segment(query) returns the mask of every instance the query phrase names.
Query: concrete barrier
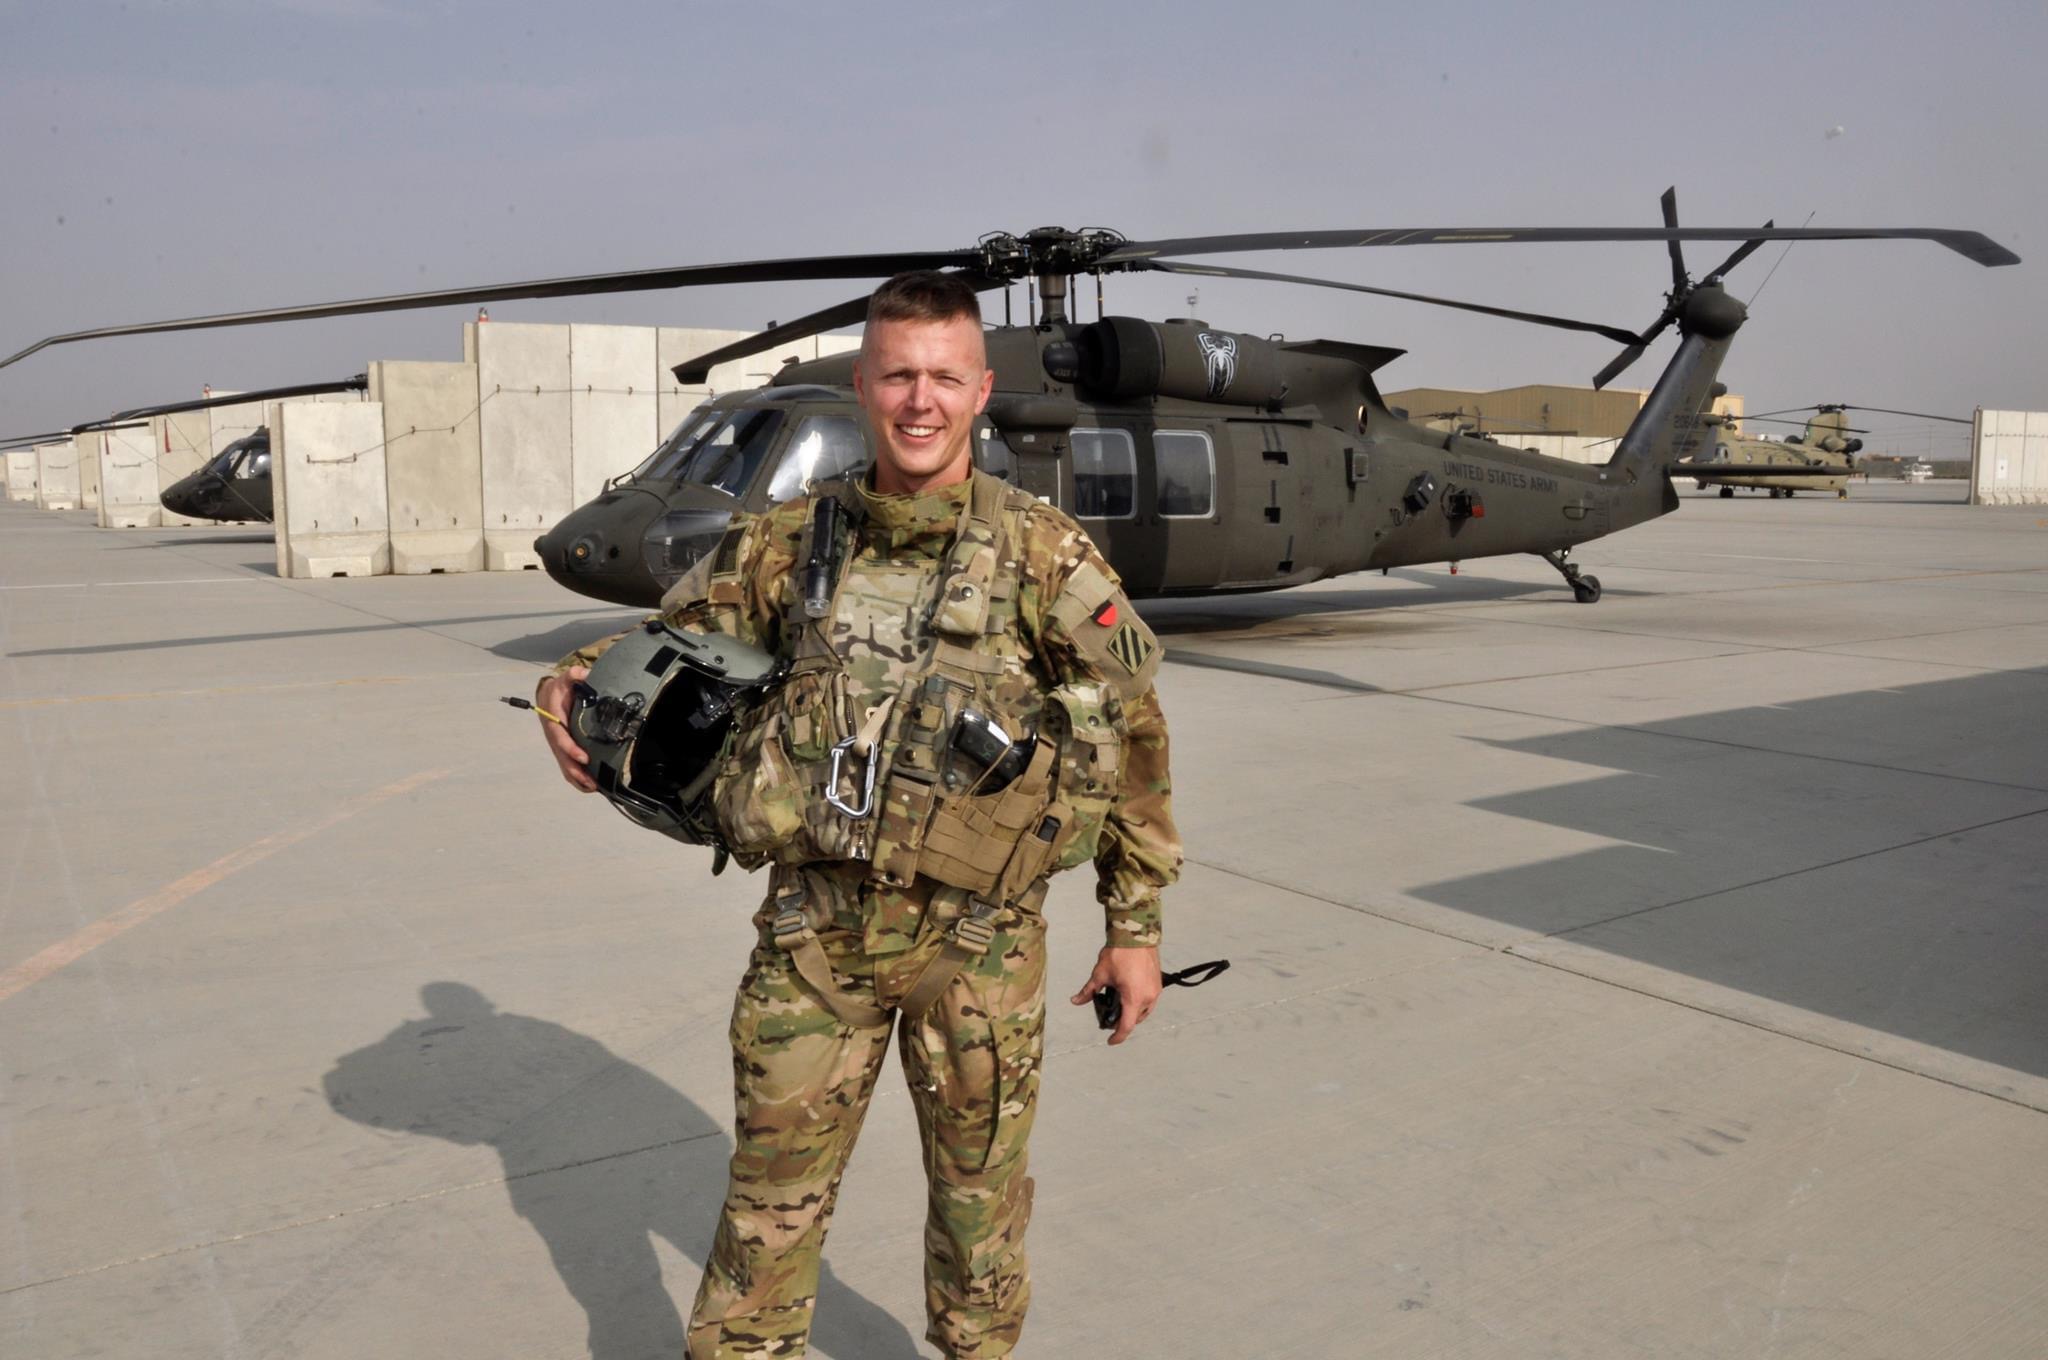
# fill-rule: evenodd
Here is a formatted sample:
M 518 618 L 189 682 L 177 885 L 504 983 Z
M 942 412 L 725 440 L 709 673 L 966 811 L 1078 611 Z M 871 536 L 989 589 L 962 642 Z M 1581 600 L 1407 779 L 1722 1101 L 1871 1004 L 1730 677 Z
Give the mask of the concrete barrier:
M 271 405 L 268 422 L 271 432 L 278 574 L 298 578 L 389 574 L 391 563 L 382 405 L 365 402 L 340 403 L 296 400 Z
M 571 404 L 572 506 L 584 504 L 601 493 L 607 479 L 635 468 L 659 443 L 657 344 L 657 328 L 574 324 L 569 327 Z
M 209 413 L 201 410 L 156 417 L 151 421 L 159 496 L 174 483 L 197 471 L 212 456 Z M 206 524 L 212 521 L 188 517 L 165 509 L 160 511 L 160 523 L 164 525 L 185 525 Z
M 34 446 L 6 451 L 6 495 L 9 500 L 30 503 L 36 500 L 37 459 Z
M 657 441 L 665 439 L 690 412 L 709 396 L 739 388 L 759 386 L 780 366 L 782 353 L 811 352 L 803 342 L 777 352 L 716 365 L 705 384 L 678 384 L 672 371 L 677 364 L 746 338 L 755 332 L 681 327 L 660 327 L 657 333 L 657 378 L 660 394 L 657 419 L 659 430 Z M 642 457 L 654 450 L 651 444 Z
M 100 451 L 103 435 L 96 431 L 74 436 L 80 484 L 80 508 L 97 511 L 101 500 L 99 478 Z
M 477 366 L 483 517 L 487 570 L 539 569 L 541 562 L 531 542 L 573 509 L 569 326 L 488 322 L 465 325 L 465 349 Z
M 230 444 L 253 433 L 263 425 L 266 404 L 258 400 L 210 408 L 207 413 L 209 428 L 208 446 L 211 454 L 218 454 Z M 235 394 L 231 392 L 214 391 L 209 395 L 217 397 Z
M 392 573 L 396 574 L 483 571 L 485 564 L 481 454 L 476 365 L 467 363 L 379 361 L 369 367 L 369 402 L 382 408 Z
M 80 485 L 77 444 L 74 438 L 34 446 L 38 462 L 38 482 L 37 505 L 43 509 L 78 509 L 80 502 Z
M 1979 505 L 2048 505 L 2048 412 L 1978 409 L 1973 420 L 1969 501 Z
M 162 522 L 152 423 L 140 422 L 118 427 L 102 432 L 98 460 L 101 497 L 97 523 L 104 528 L 154 527 Z

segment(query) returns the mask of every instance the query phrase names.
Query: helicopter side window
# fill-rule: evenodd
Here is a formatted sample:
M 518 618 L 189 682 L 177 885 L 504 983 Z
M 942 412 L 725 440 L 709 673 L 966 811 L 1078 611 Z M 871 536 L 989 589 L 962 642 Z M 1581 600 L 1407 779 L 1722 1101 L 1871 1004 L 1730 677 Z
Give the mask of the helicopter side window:
M 1214 467 L 1213 446 L 1208 435 L 1200 431 L 1154 430 L 1153 439 L 1158 486 L 1157 511 L 1164 518 L 1208 518 L 1214 513 Z
M 740 408 L 692 449 L 680 474 L 680 480 L 723 490 L 736 498 L 744 495 L 772 443 L 786 413 L 781 408 Z
M 1071 431 L 1075 484 L 1076 518 L 1129 519 L 1135 514 L 1135 461 L 1132 438 L 1127 431 L 1076 427 Z
M 979 453 L 975 461 L 979 469 L 1012 485 L 1018 484 L 1017 470 L 1015 454 L 1007 442 L 991 428 L 984 427 L 980 433 Z
M 839 477 L 869 462 L 859 423 L 849 416 L 809 416 L 800 424 L 770 482 L 766 496 L 771 504 L 784 502 L 803 494 L 810 484 Z
M 271 468 L 271 452 L 267 445 L 253 451 L 248 457 L 237 475 L 247 478 L 255 478 L 269 475 Z

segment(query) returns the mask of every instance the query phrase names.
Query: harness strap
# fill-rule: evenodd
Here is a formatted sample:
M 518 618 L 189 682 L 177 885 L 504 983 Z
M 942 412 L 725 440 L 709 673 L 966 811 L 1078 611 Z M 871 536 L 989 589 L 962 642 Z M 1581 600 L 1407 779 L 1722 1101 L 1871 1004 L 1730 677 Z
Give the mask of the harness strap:
M 910 1024 L 919 1021 L 944 990 L 968 963 L 985 955 L 993 942 L 995 933 L 993 921 L 999 909 L 995 904 L 978 897 L 969 898 L 963 889 L 944 887 L 934 894 L 931 905 L 936 908 L 943 902 L 966 902 L 962 913 L 955 921 L 942 948 L 924 968 L 908 990 L 899 1008 Z
M 794 968 L 836 1018 L 853 1028 L 869 1029 L 888 1025 L 889 1012 L 845 992 L 834 977 L 828 960 L 804 909 L 805 895 L 800 884 L 777 895 L 773 931 L 775 944 L 789 955 Z

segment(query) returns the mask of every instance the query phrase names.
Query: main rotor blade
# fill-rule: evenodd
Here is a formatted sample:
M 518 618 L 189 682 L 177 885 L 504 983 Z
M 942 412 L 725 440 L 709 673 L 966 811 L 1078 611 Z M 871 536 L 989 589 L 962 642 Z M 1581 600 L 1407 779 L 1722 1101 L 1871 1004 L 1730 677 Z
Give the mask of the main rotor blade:
M 1673 292 L 1684 292 L 1688 282 L 1688 276 L 1685 269 L 1681 244 L 1677 239 L 1673 239 L 1666 242 L 1672 270 Z M 1675 186 L 1669 186 L 1660 199 L 1663 222 L 1666 228 L 1677 228 L 1679 224 L 1676 206 Z
M 1848 404 L 1825 404 L 1833 409 L 1845 411 L 1853 410 L 1866 411 L 1966 425 L 1974 425 L 1974 420 L 1937 414 Z M 1823 405 L 1810 405 L 1767 412 L 1757 416 L 1743 417 L 1747 419 L 1761 419 L 1767 416 L 1785 415 L 1803 411 L 1820 411 Z
M 1776 423 L 1785 425 L 1806 426 L 1812 421 L 1779 418 L 1768 415 L 1744 415 L 1729 416 L 1732 421 L 1745 422 Z M 1870 430 L 1856 427 L 1839 426 L 1841 432 L 1857 434 L 1869 434 Z
M 231 405 L 282 400 L 297 397 L 366 390 L 368 386 L 367 374 L 357 374 L 350 379 L 241 392 L 177 403 L 151 405 L 118 412 L 107 419 L 72 427 L 73 433 L 103 430 L 125 423 L 164 415 L 211 409 Z
M 1623 343 L 1631 343 L 1637 338 L 1634 332 L 1618 327 L 1371 286 L 1281 273 L 1160 260 L 1148 260 L 1135 267 L 1145 270 L 1195 276 L 1227 277 L 1311 285 L 1412 301 L 1559 328 L 1590 332 Z
M 815 312 L 689 359 L 673 367 L 672 372 L 679 383 L 704 384 L 713 366 L 748 357 L 793 341 L 808 338 L 821 332 L 865 321 L 869 297 L 865 295 Z
M 782 324 L 747 338 L 686 360 L 672 369 L 677 381 L 687 384 L 702 384 L 716 365 L 743 358 L 829 330 L 866 321 L 869 296 L 863 295 Z M 956 276 L 978 292 L 1005 286 L 1005 281 L 974 271 L 963 271 Z
M 1602 228 L 1473 226 L 1251 233 L 1126 242 L 1094 262 L 1104 268 L 1164 256 L 1294 249 L 1347 248 L 1441 244 L 1491 244 L 1513 242 L 1579 242 L 1920 239 L 1935 241 L 1986 267 L 2017 264 L 2020 257 L 1977 231 L 1934 228 Z
M 1765 243 L 1762 237 L 1752 237 L 1741 245 L 1705 277 L 1709 279 L 1718 279 L 1723 277 Z M 1764 223 L 1764 230 L 1773 228 L 1775 218 Z
M 808 257 L 630 271 L 401 294 L 99 328 L 50 336 L 0 361 L 2 369 L 47 347 L 81 340 L 217 328 L 521 299 L 566 297 L 725 284 L 843 278 L 884 278 L 906 270 L 963 267 L 980 263 L 983 255 L 977 250 Z

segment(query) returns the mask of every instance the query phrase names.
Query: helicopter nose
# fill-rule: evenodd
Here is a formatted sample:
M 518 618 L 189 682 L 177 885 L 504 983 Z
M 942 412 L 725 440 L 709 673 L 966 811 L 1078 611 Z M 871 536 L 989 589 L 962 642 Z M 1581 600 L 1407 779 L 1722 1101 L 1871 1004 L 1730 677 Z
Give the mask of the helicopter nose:
M 172 512 L 192 518 L 206 518 L 207 514 L 201 503 L 198 484 L 200 477 L 196 474 L 181 479 L 160 493 L 160 503 Z

